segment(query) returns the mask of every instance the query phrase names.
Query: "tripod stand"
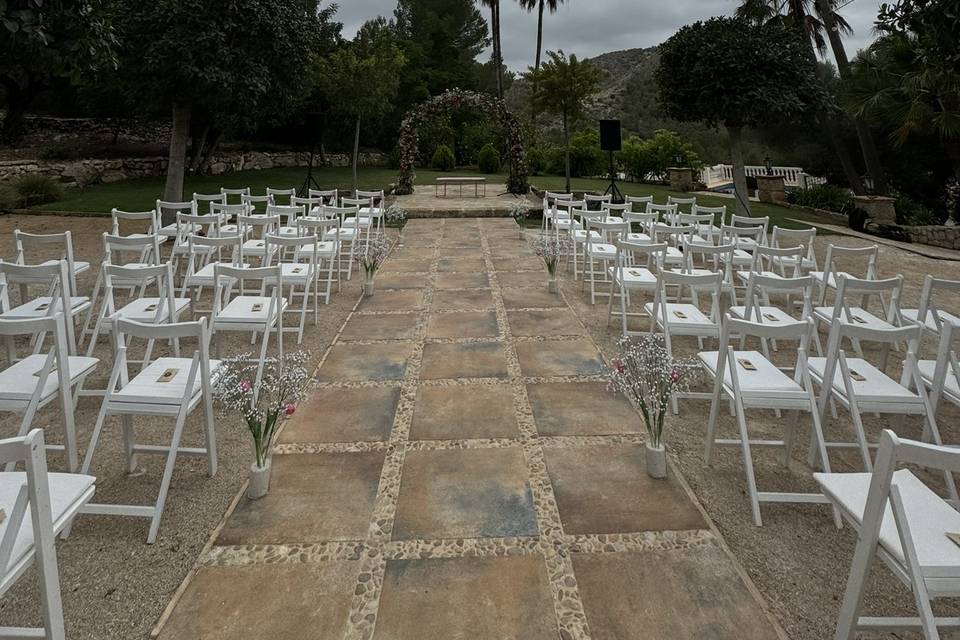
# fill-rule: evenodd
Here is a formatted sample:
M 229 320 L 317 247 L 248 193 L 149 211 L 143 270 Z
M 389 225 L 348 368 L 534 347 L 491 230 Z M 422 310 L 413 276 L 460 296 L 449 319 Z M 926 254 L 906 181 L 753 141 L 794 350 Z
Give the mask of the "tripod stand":
M 308 162 L 307 173 L 304 181 L 298 191 L 299 197 L 306 197 L 311 187 L 321 190 L 321 188 L 313 175 L 315 152 L 315 146 L 312 146 L 310 150 Z
M 616 182 L 617 175 L 616 174 L 614 159 L 614 153 L 611 149 L 609 152 L 609 179 L 610 183 L 604 194 L 605 195 L 611 195 L 611 201 L 615 204 L 621 204 L 625 202 L 625 198 L 619 189 Z

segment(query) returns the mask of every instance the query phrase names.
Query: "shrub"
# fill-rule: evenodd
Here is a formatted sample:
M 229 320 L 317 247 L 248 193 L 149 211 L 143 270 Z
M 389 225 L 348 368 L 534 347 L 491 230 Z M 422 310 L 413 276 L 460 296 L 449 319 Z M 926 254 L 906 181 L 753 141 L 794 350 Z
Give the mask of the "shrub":
M 792 204 L 842 213 L 852 206 L 852 196 L 848 190 L 831 184 L 823 184 L 801 189 L 792 190 L 787 193 L 787 201 Z
M 607 160 L 604 153 L 599 146 L 599 133 L 590 129 L 578 133 L 571 137 L 570 144 L 570 158 L 571 176 L 578 177 L 603 175 L 607 174 Z M 564 146 L 558 146 L 550 149 L 547 156 L 547 168 L 550 173 L 561 175 L 565 174 Z
M 500 169 L 500 157 L 495 147 L 491 144 L 485 144 L 480 150 L 477 155 L 477 161 L 479 169 L 482 173 L 489 174 L 497 173 Z
M 29 174 L 21 177 L 14 181 L 13 188 L 16 199 L 21 206 L 26 207 L 56 201 L 62 198 L 63 192 L 61 185 L 51 177 L 41 174 Z
M 535 147 L 528 150 L 526 154 L 526 159 L 531 175 L 538 176 L 546 169 L 546 157 L 544 152 L 540 147 Z
M 431 164 L 434 169 L 446 172 L 451 171 L 455 168 L 456 162 L 453 152 L 447 145 L 439 145 L 436 149 L 433 155 Z
M 656 131 L 653 137 L 648 139 L 632 136 L 625 141 L 618 157 L 626 172 L 633 180 L 642 181 L 649 175 L 655 180 L 664 178 L 668 168 L 678 164 L 677 157 L 681 158 L 679 164 L 696 170 L 702 168 L 703 164 L 693 146 L 681 138 L 676 132 L 661 129 Z
M 935 225 L 942 224 L 942 220 L 938 217 L 936 213 L 922 204 L 917 202 L 905 194 L 898 194 L 895 201 L 896 219 L 898 224 L 911 225 Z

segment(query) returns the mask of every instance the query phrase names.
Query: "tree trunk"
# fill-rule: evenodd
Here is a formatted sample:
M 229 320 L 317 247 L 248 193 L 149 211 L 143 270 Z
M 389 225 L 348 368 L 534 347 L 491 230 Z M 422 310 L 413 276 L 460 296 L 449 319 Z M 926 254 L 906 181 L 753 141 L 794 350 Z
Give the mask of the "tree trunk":
M 361 125 L 361 118 L 358 113 L 356 121 L 352 161 L 353 181 L 354 197 L 358 189 L 358 160 Z
M 565 157 L 565 193 L 572 193 L 571 188 L 571 176 L 570 153 L 569 123 L 566 112 L 563 116 L 563 128 Z
M 493 41 L 493 47 L 494 61 L 496 69 L 496 78 L 497 96 L 501 101 L 504 97 L 503 90 L 502 67 L 502 57 L 500 33 L 500 13 L 499 0 L 493 0 L 491 5 L 492 17 Z
M 196 167 L 195 172 L 202 175 L 207 173 L 212 162 L 213 155 L 216 151 L 223 134 L 221 130 L 215 129 L 212 140 L 206 146 L 206 148 L 202 158 L 198 166 Z
M 186 152 L 190 129 L 190 122 L 192 111 L 190 103 L 176 103 L 173 107 L 172 129 L 170 141 L 166 180 L 163 195 L 164 201 L 177 202 L 182 201 L 184 177 L 186 161 Z M 173 213 L 163 220 L 164 224 L 175 222 Z
M 848 83 L 852 80 L 849 60 L 846 53 L 841 36 L 837 28 L 830 0 L 816 0 L 816 8 L 824 23 L 824 27 L 827 33 L 835 59 L 838 73 L 844 84 Z M 886 192 L 886 181 L 884 172 L 873 136 L 867 124 L 860 118 L 853 118 L 865 165 L 873 180 L 873 191 L 881 194 Z
M 545 6 L 545 0 L 539 0 L 537 42 L 535 59 L 533 87 L 532 90 L 534 96 L 537 93 L 538 79 L 537 73 L 541 67 L 543 32 L 543 25 Z M 531 117 L 536 119 L 537 111 L 535 101 L 531 100 Z
M 737 215 L 751 215 L 744 163 L 742 152 L 742 127 L 727 124 L 726 128 L 728 133 L 733 171 L 736 206 Z
M 846 146 L 843 141 L 838 125 L 829 114 L 824 114 L 823 125 L 826 129 L 830 142 L 841 165 L 850 187 L 856 195 L 864 195 L 866 192 L 861 176 L 854 163 Z

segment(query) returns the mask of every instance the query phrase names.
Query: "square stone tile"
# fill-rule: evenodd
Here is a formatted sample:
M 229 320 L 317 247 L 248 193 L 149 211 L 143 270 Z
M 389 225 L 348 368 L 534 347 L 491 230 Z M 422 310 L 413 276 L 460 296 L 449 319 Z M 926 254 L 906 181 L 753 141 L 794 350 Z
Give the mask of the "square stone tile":
M 496 313 L 493 311 L 434 313 L 429 316 L 426 338 L 472 338 L 495 337 L 499 336 L 499 330 Z
M 548 472 L 553 487 L 565 533 L 573 535 L 699 529 L 707 526 L 699 512 L 675 479 L 671 476 L 663 480 L 653 480 L 645 472 L 645 449 L 643 445 L 617 445 L 564 448 L 548 447 L 544 449 Z
M 312 443 L 335 442 L 386 441 L 390 437 L 400 396 L 400 386 L 359 389 L 323 388 L 312 390 L 285 425 L 278 438 L 279 443 Z
M 486 640 L 557 640 L 558 634 L 550 587 L 543 558 L 538 555 L 524 556 L 444 558 L 440 559 L 392 560 L 387 563 L 374 640 L 439 640 L 443 639 Z
M 471 439 L 488 438 L 515 438 L 519 436 L 514 409 L 513 393 L 508 385 L 422 386 L 418 390 L 410 437 L 415 440 Z
M 576 314 L 568 309 L 550 309 L 548 310 L 516 310 L 508 311 L 508 320 L 512 335 L 517 336 L 546 336 L 585 335 L 585 331 Z
M 244 638 L 340 638 L 345 630 L 359 566 L 356 561 L 330 561 L 310 564 L 266 564 L 254 566 L 203 566 L 190 583 L 158 637 L 162 640 L 238 640 Z
M 425 258 L 393 258 L 389 259 L 383 264 L 382 271 L 386 273 L 394 272 L 398 273 L 421 272 L 429 272 L 431 267 L 432 259 L 425 256 Z
M 438 261 L 438 271 L 443 272 L 467 272 L 472 273 L 485 271 L 485 263 L 483 259 L 479 258 L 443 258 Z
M 432 260 L 435 254 L 435 246 L 424 246 L 421 244 L 411 244 L 407 242 L 408 238 L 405 238 L 403 245 L 396 247 L 391 254 L 391 258 L 396 260 L 405 259 L 410 260 L 414 259 L 423 260 Z
M 376 291 L 374 295 L 363 298 L 358 308 L 358 312 L 381 312 L 414 311 L 423 307 L 423 292 L 414 288 L 409 290 L 394 290 Z
M 321 382 L 347 381 L 395 380 L 404 378 L 407 362 L 414 346 L 409 342 L 395 342 L 397 343 L 368 345 L 349 343 L 336 344 L 331 350 L 326 360 L 316 374 L 316 379 Z
M 495 270 L 499 272 L 520 271 L 540 271 L 545 270 L 543 263 L 540 259 L 535 256 L 528 256 L 524 257 L 513 257 L 493 258 L 493 263 Z
M 729 558 L 718 547 L 711 546 L 684 550 L 609 553 L 605 554 L 571 554 L 591 634 L 594 640 L 620 640 L 637 637 L 637 631 L 643 629 L 643 638 L 702 638 L 740 640 L 767 640 L 778 637 L 776 632 L 759 604 L 743 583 Z
M 501 344 L 494 342 L 479 342 L 475 343 L 451 344 L 425 344 L 420 375 L 421 379 L 484 378 L 488 377 L 506 378 L 508 374 L 505 353 Z
M 255 501 L 243 498 L 219 535 L 217 543 L 223 545 L 246 544 L 308 543 L 332 540 L 362 540 L 366 538 L 385 455 L 383 451 L 357 453 L 287 454 L 273 456 L 270 491 L 267 496 Z
M 375 284 L 377 289 L 381 292 L 388 290 L 399 290 L 422 289 L 427 286 L 427 276 L 423 274 L 399 273 L 389 273 L 381 272 L 376 277 Z
M 644 428 L 641 417 L 623 395 L 609 391 L 605 383 L 550 383 L 525 385 L 539 435 L 552 436 L 607 435 L 643 432 Z
M 544 308 L 567 307 L 564 299 L 558 294 L 550 293 L 547 289 L 547 275 L 541 274 L 542 287 L 525 287 L 521 288 L 505 287 L 501 290 L 504 304 L 507 309 Z
M 595 346 L 589 340 L 581 339 L 544 342 L 518 342 L 516 348 L 522 375 L 528 377 L 568 376 L 577 375 L 598 375 L 604 372 L 604 364 Z
M 354 314 L 344 327 L 340 336 L 341 340 L 353 341 L 374 340 L 408 340 L 413 339 L 419 315 L 413 313 L 407 314 L 373 315 Z
M 490 286 L 488 273 L 438 273 L 435 278 L 434 284 L 437 289 L 458 289 L 485 288 Z
M 492 291 L 488 289 L 469 289 L 465 290 L 441 290 L 434 292 L 431 310 L 456 310 L 479 309 L 494 309 L 494 302 Z
M 535 536 L 538 531 L 523 455 L 520 448 L 493 448 L 410 451 L 406 453 L 392 540 L 525 536 Z
M 440 246 L 440 256 L 441 260 L 448 259 L 482 259 L 483 255 L 482 247 L 480 247 L 478 241 L 468 241 L 464 244 L 449 245 L 442 242 Z
M 497 272 L 497 279 L 500 286 L 509 288 L 524 287 L 528 287 L 542 289 L 546 290 L 548 277 L 545 269 L 538 271 L 514 272 Z

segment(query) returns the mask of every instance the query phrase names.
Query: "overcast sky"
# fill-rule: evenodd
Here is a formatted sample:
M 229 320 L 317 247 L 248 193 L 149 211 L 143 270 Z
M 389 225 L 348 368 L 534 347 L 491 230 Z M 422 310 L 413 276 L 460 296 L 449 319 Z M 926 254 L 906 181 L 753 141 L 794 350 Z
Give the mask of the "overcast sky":
M 709 16 L 733 13 L 739 0 L 566 0 L 556 15 L 545 15 L 544 34 L 544 50 L 562 49 L 582 57 L 591 57 L 601 53 L 630 48 L 656 46 L 684 25 Z M 521 71 L 534 63 L 537 17 L 522 11 L 514 0 L 502 0 L 502 38 L 505 62 L 510 69 Z M 391 17 L 397 0 L 339 0 L 338 20 L 344 23 L 344 37 L 352 38 L 359 26 L 368 19 L 381 15 Z M 840 11 L 852 25 L 855 33 L 847 38 L 850 57 L 871 40 L 872 26 L 881 0 L 854 0 Z M 489 19 L 488 10 L 483 15 Z

